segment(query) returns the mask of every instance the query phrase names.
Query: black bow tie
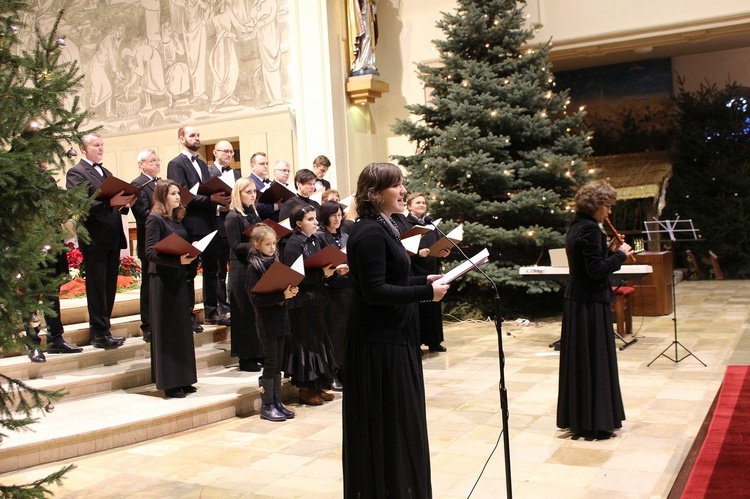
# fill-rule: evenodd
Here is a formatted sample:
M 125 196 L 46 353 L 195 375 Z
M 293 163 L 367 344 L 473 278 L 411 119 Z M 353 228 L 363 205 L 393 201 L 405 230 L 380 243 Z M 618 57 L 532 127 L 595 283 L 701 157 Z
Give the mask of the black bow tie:
M 232 167 L 230 166 L 224 166 L 221 168 L 221 172 L 224 173 L 228 172 L 228 171 L 232 170 Z
M 193 162 L 197 162 L 198 158 L 198 156 L 196 155 L 192 155 L 191 157 L 191 161 Z
M 93 163 L 93 166 L 96 167 L 101 167 L 99 168 L 103 167 L 103 164 L 102 163 L 98 163 L 97 162 Z
M 265 184 L 269 184 L 272 182 L 268 179 L 263 179 L 263 181 Z

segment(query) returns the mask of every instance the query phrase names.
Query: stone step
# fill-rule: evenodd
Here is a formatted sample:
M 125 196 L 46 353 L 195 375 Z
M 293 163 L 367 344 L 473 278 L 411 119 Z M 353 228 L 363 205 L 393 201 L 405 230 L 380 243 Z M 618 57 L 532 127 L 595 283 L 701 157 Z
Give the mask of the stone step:
M 25 354 L 0 359 L 0 372 L 15 379 L 25 380 L 42 378 L 63 373 L 76 372 L 94 367 L 114 365 L 118 363 L 134 360 L 148 358 L 150 353 L 150 346 L 139 338 L 128 338 L 121 347 L 114 349 L 100 349 L 87 345 L 83 347 L 84 352 L 75 354 L 46 354 L 47 361 L 43 363 L 32 363 Z M 228 342 L 228 328 L 224 326 L 205 325 L 203 333 L 193 334 L 196 347 L 212 343 Z M 66 331 L 66 340 L 72 343 L 79 342 L 71 342 Z M 87 336 L 84 343 L 88 343 Z
M 67 393 L 61 402 L 67 403 L 80 398 L 100 395 L 119 390 L 125 390 L 147 385 L 152 383 L 150 357 L 120 362 L 114 365 L 99 366 L 75 372 L 65 373 L 29 380 L 27 384 L 32 387 L 50 390 L 64 389 Z M 230 354 L 228 344 L 224 345 L 211 343 L 196 348 L 196 365 L 199 372 L 212 367 L 220 367 L 231 364 L 233 360 Z
M 118 389 L 105 393 L 58 403 L 52 412 L 45 414 L 33 427 L 33 431 L 13 433 L 3 439 L 0 455 L 0 473 L 2 473 L 106 450 L 172 434 L 238 416 L 242 417 L 258 414 L 261 405 L 258 384 L 259 373 L 243 372 L 231 367 L 213 366 L 198 372 L 197 392 L 184 399 L 163 399 L 163 393 L 150 384 L 127 389 Z M 281 398 L 284 402 L 297 397 L 296 389 L 287 382 L 283 382 Z M 259 424 L 272 425 L 276 423 L 258 420 Z

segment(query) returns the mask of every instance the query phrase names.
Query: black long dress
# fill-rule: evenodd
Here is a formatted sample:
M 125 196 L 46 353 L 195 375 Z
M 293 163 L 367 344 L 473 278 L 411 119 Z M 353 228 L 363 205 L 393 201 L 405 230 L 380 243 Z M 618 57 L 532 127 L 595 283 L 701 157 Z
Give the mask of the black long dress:
M 423 276 L 410 276 L 410 260 L 400 241 L 386 226 L 387 222 L 381 218 L 363 217 L 354 224 L 347 245 L 352 290 L 345 344 L 343 413 L 343 458 L 344 498 L 400 497 L 427 498 L 432 497 L 423 374 L 418 348 L 419 340 L 416 324 L 417 302 L 434 298 L 432 288 Z
M 610 432 L 621 427 L 625 415 L 619 383 L 616 349 L 610 304 L 614 298 L 609 278 L 610 274 L 620 269 L 626 258 L 623 252 L 609 252 L 605 235 L 594 218 L 578 212 L 566 233 L 566 250 L 570 271 L 570 280 L 566 289 L 562 325 L 557 413 L 557 426 L 564 429 L 569 428 L 574 435 L 585 436 L 599 432 Z
M 342 275 L 335 273 L 324 282 L 330 299 L 325 308 L 325 314 L 329 337 L 333 348 L 336 365 L 342 368 L 344 357 L 344 337 L 347 320 L 350 290 L 348 274 Z M 348 234 L 342 233 L 340 229 L 334 234 L 323 227 L 319 229 L 316 235 L 320 240 L 339 249 L 345 248 L 348 240 Z
M 160 253 L 152 249 L 155 244 L 173 232 L 186 240 L 189 234 L 181 223 L 152 212 L 146 220 L 146 251 L 148 263 L 148 271 L 151 275 L 150 282 L 150 316 L 153 351 L 152 366 L 157 390 L 166 390 L 191 385 L 197 382 L 194 344 L 185 267 L 180 262 L 180 256 Z
M 439 346 L 444 340 L 441 302 L 428 301 L 418 303 L 420 340 L 422 344 L 432 348 Z M 411 256 L 411 261 L 413 274 L 425 276 L 429 275 L 440 274 L 440 263 L 439 258 L 432 256 L 422 257 L 418 255 Z M 420 241 L 419 249 L 430 248 L 439 238 L 437 231 L 433 230 L 423 235 Z M 416 225 L 425 225 L 425 220 L 421 221 L 411 214 L 404 217 L 410 228 Z
M 254 309 L 246 290 L 247 268 L 247 260 L 251 245 L 249 237 L 242 233 L 260 221 L 259 217 L 253 212 L 252 208 L 247 208 L 245 217 L 236 210 L 230 210 L 225 220 L 225 227 L 230 248 L 229 261 L 229 284 L 231 319 L 231 351 L 232 355 L 241 359 L 260 361 L 263 356 L 262 345 L 257 333 Z
M 298 287 L 298 294 L 287 302 L 292 337 L 289 346 L 289 354 L 284 371 L 291 376 L 292 383 L 299 388 L 305 387 L 314 390 L 324 389 L 331 384 L 334 371 L 337 366 L 334 359 L 333 349 L 328 334 L 324 312 L 328 297 L 324 283 L 324 273 L 322 269 L 305 269 L 305 277 Z M 314 235 L 309 237 L 297 230 L 289 238 L 285 247 L 282 262 L 290 267 L 300 255 L 306 259 L 322 249 L 322 244 Z

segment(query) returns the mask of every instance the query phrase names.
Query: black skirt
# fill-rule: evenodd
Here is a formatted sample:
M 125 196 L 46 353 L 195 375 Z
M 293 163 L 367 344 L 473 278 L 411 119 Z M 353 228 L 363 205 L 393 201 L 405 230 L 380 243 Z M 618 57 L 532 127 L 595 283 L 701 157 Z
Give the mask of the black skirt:
M 313 305 L 293 308 L 288 309 L 291 331 L 291 338 L 289 342 L 289 351 L 284 372 L 290 377 L 293 384 L 299 388 L 322 389 L 327 388 L 332 383 L 334 371 L 337 367 L 334 359 L 333 348 L 328 336 L 323 307 Z
M 352 341 L 347 343 L 345 353 L 343 411 L 343 468 L 345 498 L 432 498 L 429 447 L 427 429 L 422 364 L 418 349 L 411 345 Z
M 257 333 L 254 309 L 249 299 L 245 285 L 247 277 L 247 267 L 238 260 L 230 260 L 229 279 L 231 321 L 231 353 L 233 357 L 261 361 L 263 357 L 262 345 Z
M 614 332 L 612 324 L 612 314 L 609 303 L 565 299 L 560 354 L 559 385 L 557 411 L 557 427 L 568 428 L 577 435 L 584 432 L 611 431 L 621 428 L 625 415 L 620 388 Z

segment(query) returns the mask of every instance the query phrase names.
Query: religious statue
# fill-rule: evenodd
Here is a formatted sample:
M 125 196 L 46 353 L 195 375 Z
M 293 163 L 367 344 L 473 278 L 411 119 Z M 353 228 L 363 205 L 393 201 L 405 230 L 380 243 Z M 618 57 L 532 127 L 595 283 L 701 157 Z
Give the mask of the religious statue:
M 376 0 L 348 0 L 348 27 L 351 76 L 370 74 L 380 75 L 375 65 L 375 48 L 378 35 L 377 31 Z

